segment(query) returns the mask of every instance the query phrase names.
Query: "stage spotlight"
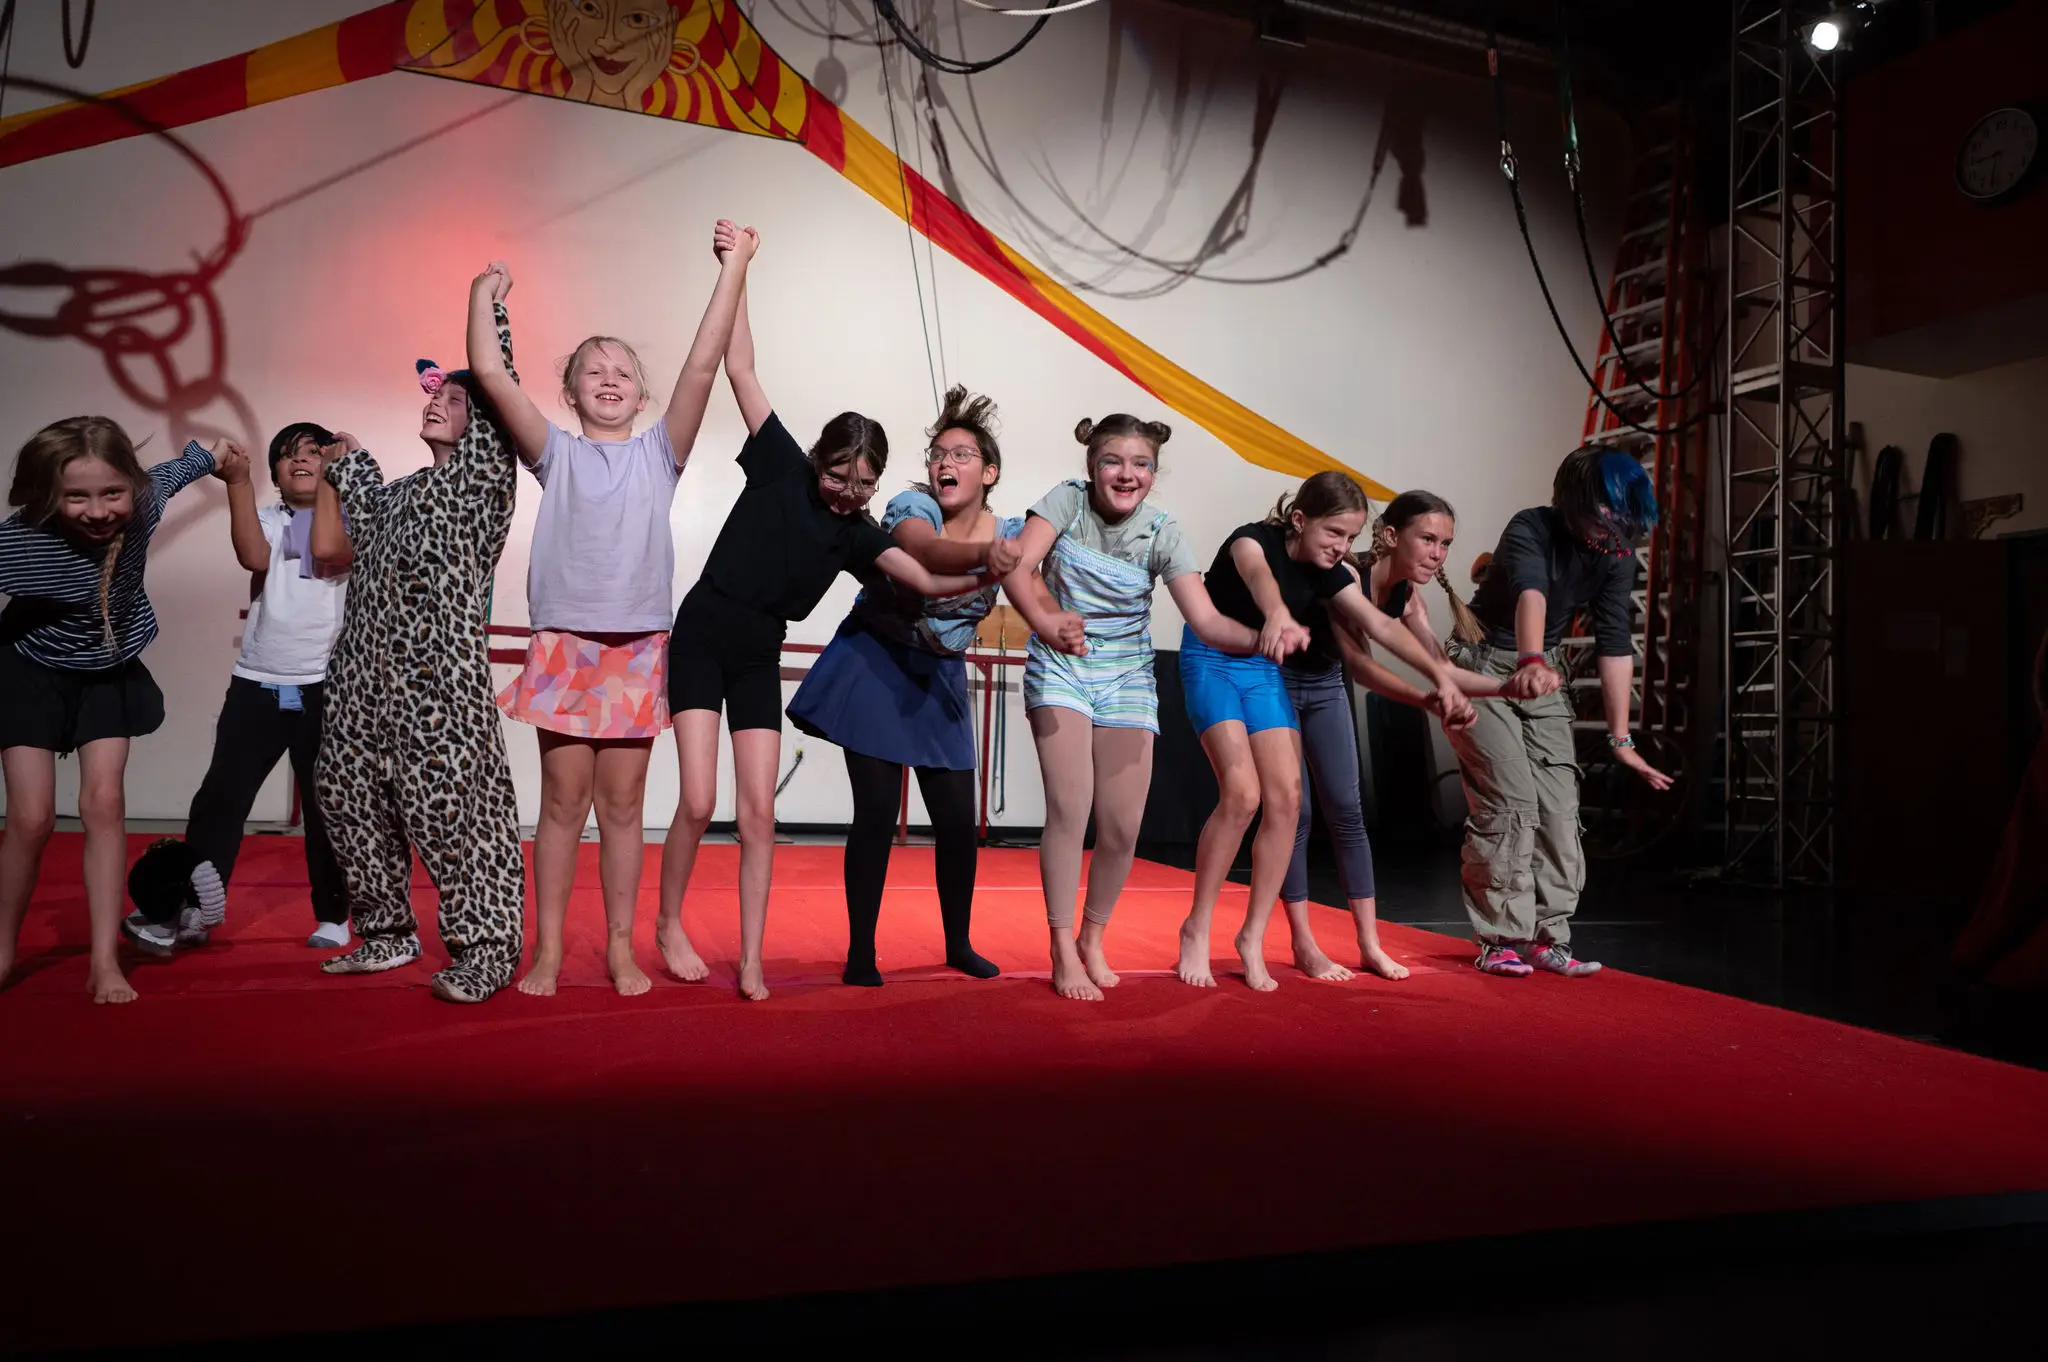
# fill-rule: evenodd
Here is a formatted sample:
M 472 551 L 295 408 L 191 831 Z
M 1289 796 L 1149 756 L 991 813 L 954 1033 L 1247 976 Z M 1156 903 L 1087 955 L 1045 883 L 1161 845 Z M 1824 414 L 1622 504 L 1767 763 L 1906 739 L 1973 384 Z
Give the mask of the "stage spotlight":
M 1832 19 L 1823 19 L 1812 25 L 1807 36 L 1807 42 L 1814 50 L 1824 53 L 1835 51 L 1840 45 L 1843 37 L 1843 26 L 1839 21 Z

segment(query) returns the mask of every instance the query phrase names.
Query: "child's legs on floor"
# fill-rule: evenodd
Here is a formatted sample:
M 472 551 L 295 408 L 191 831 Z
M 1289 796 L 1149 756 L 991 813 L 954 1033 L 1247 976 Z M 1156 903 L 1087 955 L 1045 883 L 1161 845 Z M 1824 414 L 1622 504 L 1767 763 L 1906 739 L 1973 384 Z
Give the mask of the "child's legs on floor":
M 779 728 L 744 728 L 731 733 L 734 758 L 737 824 L 741 844 L 740 897 L 741 941 L 738 990 L 750 1000 L 759 1001 L 768 997 L 763 962 L 765 923 L 772 880 L 774 845 L 774 806 L 781 733 Z
M 590 813 L 596 776 L 597 746 L 590 740 L 536 728 L 542 780 L 533 854 L 536 937 L 532 968 L 519 984 L 521 992 L 551 996 L 555 991 L 563 956 L 566 913 L 576 871 L 579 845 Z
M 900 764 L 847 750 L 844 759 L 852 791 L 853 819 L 844 848 L 844 880 L 849 939 L 842 981 L 852 985 L 879 986 L 881 982 L 875 951 L 875 936 L 900 807 L 904 770 Z
M 106 738 L 84 743 L 77 752 L 80 765 L 79 815 L 84 828 L 84 876 L 90 919 L 90 985 L 96 1002 L 128 1002 L 136 996 L 120 970 L 118 956 L 127 862 L 124 779 L 130 744 L 128 738 Z
M 55 753 L 46 749 L 17 745 L 0 750 L 0 768 L 4 768 L 6 800 L 6 828 L 0 835 L 0 984 L 4 984 L 12 971 L 20 929 L 37 881 L 42 854 L 54 829 Z
M 1300 795 L 1301 745 L 1299 731 L 1290 727 L 1271 727 L 1249 735 L 1249 746 L 1260 788 L 1261 824 L 1253 842 L 1249 897 L 1245 919 L 1235 943 L 1250 987 L 1264 992 L 1276 986 L 1264 962 L 1263 949 L 1267 926 L 1292 852 Z
M 317 792 L 317 761 L 325 723 L 325 683 L 302 688 L 304 708 L 291 726 L 288 750 L 300 798 L 307 867 L 315 916 L 320 923 L 347 924 L 350 918 L 345 879 L 334 851 L 324 808 Z
M 1092 729 L 1095 841 L 1089 867 L 1083 924 L 1076 943 L 1085 967 L 1097 985 L 1112 985 L 1118 981 L 1104 959 L 1102 943 L 1106 929 L 1129 874 L 1149 790 L 1155 736 L 1149 729 L 1098 727 Z
M 1495 702 L 1475 706 L 1477 718 L 1470 727 L 1447 734 L 1459 759 L 1468 808 L 1461 871 L 1464 901 L 1476 936 L 1482 945 L 1527 941 L 1534 928 L 1535 900 L 1531 871 L 1538 811 L 1536 778 L 1526 752 L 1522 718 L 1513 702 Z
M 230 880 L 251 810 L 265 780 L 290 747 L 297 712 L 281 711 L 277 694 L 242 676 L 231 677 L 218 721 L 209 767 L 189 807 L 186 840 L 200 860 L 211 862 L 225 886 Z
M 916 773 L 933 831 L 935 872 L 948 964 L 976 977 L 994 977 L 998 969 L 972 949 L 970 935 L 972 903 L 978 865 L 977 794 L 976 771 L 918 767 Z
M 632 943 L 645 855 L 644 802 L 646 776 L 653 744 L 653 738 L 603 740 L 596 744 L 594 799 L 600 839 L 600 880 L 604 903 L 607 937 L 607 969 L 618 992 L 631 996 L 647 991 L 652 983 L 634 960 Z
M 401 817 L 397 794 L 384 773 L 396 765 L 396 759 L 361 747 L 332 732 L 322 745 L 316 786 L 332 844 L 343 873 L 355 929 L 363 944 L 353 953 L 368 963 L 408 952 L 417 955 L 417 924 L 411 900 L 412 850 Z
M 656 939 L 666 967 L 677 978 L 693 982 L 703 980 L 709 972 L 682 925 L 681 909 L 701 841 L 716 807 L 719 709 L 685 709 L 673 713 L 672 720 L 678 756 L 679 792 L 678 804 L 663 849 Z
M 1232 719 L 1212 723 L 1199 737 L 1214 770 L 1219 796 L 1199 835 L 1196 854 L 1195 883 L 1190 911 L 1180 930 L 1178 974 L 1185 982 L 1201 987 L 1214 986 L 1210 949 L 1214 904 L 1235 860 L 1247 828 L 1258 811 L 1261 791 L 1259 776 L 1244 721 Z
M 453 791 L 445 772 L 430 772 L 418 758 L 400 758 L 397 792 L 403 826 L 439 893 L 438 928 L 452 965 L 434 977 L 437 995 L 452 1001 L 481 1001 L 512 981 L 523 953 L 525 880 L 516 798 L 497 732 L 475 736 L 467 790 Z
M 1079 893 L 1083 847 L 1095 787 L 1093 729 L 1089 716 L 1068 708 L 1046 705 L 1028 711 L 1044 787 L 1046 812 L 1040 846 L 1041 880 L 1049 928 L 1055 990 L 1068 998 L 1100 1000 L 1100 989 L 1085 975 L 1073 933 L 1074 906 Z
M 1536 807 L 1536 817 L 1530 876 L 1534 899 L 1534 914 L 1527 941 L 1569 947 L 1571 924 L 1584 885 L 1585 871 L 1579 810 L 1580 780 L 1570 706 L 1558 692 L 1529 703 L 1524 735 Z

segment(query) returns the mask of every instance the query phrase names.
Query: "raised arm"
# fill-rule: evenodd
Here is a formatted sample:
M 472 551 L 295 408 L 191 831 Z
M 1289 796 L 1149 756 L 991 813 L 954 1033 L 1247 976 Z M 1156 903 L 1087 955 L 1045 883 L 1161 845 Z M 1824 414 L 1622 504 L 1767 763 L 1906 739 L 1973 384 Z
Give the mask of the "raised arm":
M 308 547 L 316 563 L 336 571 L 347 567 L 353 562 L 354 553 L 343 512 L 342 496 L 326 471 L 345 454 L 362 450 L 354 436 L 339 432 L 334 443 L 319 448 L 324 474 L 317 482 L 312 524 Z M 363 461 L 375 466 L 364 453 Z
M 523 390 L 511 368 L 509 337 L 501 347 L 498 328 L 502 322 L 509 330 L 509 321 L 503 311 L 503 302 L 513 283 L 504 262 L 493 262 L 471 282 L 466 339 L 466 362 L 486 396 L 499 415 L 521 461 L 530 468 L 539 462 L 546 445 L 549 422 Z
M 663 418 L 678 469 L 685 466 L 697 436 L 722 359 L 730 346 L 742 297 L 748 264 L 758 247 L 758 234 L 751 228 L 741 229 L 721 218 L 714 231 L 714 253 L 721 263 L 720 275 L 692 343 Z M 757 426 L 749 420 L 750 433 Z
M 215 451 L 230 448 L 239 451 L 240 447 L 231 441 L 220 439 L 215 441 L 213 449 L 201 446 L 197 440 L 188 440 L 179 457 L 150 467 L 148 474 L 153 492 L 160 506 L 184 488 L 203 477 L 218 472 Z
M 1260 635 L 1248 626 L 1224 615 L 1215 607 L 1199 572 L 1186 572 L 1166 582 L 1169 592 L 1190 628 L 1202 642 L 1219 651 L 1244 656 L 1260 653 Z
M 240 566 L 252 573 L 262 573 L 269 569 L 270 545 L 259 519 L 247 456 L 232 441 L 220 441 L 216 447 L 216 472 L 226 487 L 230 516 L 230 537 Z
M 944 538 L 927 520 L 906 518 L 896 524 L 891 532 L 898 545 L 931 572 L 945 574 L 971 573 L 987 565 L 989 555 L 994 539 L 962 540 Z
M 761 387 L 755 369 L 755 346 L 751 330 L 746 293 L 742 287 L 729 342 L 725 351 L 725 368 L 728 380 L 750 434 L 757 434 L 773 412 L 773 407 Z
M 1033 513 L 1017 536 L 995 541 L 990 550 L 990 570 L 1001 577 L 1004 593 L 1044 645 L 1077 656 L 1086 655 L 1085 617 L 1060 607 L 1038 574 L 1042 562 L 1057 541 L 1059 532 L 1052 522 Z

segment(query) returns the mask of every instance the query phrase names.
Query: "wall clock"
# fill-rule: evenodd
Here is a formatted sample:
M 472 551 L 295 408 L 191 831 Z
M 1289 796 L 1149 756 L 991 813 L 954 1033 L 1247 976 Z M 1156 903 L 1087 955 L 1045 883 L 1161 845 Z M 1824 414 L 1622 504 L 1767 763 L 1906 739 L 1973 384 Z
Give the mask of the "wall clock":
M 1989 206 L 2009 202 L 2031 190 L 2041 178 L 2044 164 L 2040 144 L 2041 121 L 2034 107 L 2012 106 L 1994 110 L 1979 120 L 1965 136 L 1955 159 L 1955 179 L 1961 192 L 1972 200 Z

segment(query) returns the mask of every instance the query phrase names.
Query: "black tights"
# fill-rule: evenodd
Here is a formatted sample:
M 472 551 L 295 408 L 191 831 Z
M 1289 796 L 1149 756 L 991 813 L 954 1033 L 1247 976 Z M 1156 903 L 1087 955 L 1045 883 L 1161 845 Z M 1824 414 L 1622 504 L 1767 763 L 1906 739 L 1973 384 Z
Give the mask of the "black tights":
M 854 817 L 845 847 L 844 877 L 850 936 L 844 982 L 876 987 L 882 983 L 875 958 L 875 935 L 899 813 L 904 766 L 848 751 L 844 757 L 852 788 Z M 976 977 L 992 977 L 1000 971 L 970 947 L 969 930 L 978 852 L 975 824 L 975 771 L 920 767 L 915 772 L 933 825 L 937 888 L 945 936 L 947 964 Z

